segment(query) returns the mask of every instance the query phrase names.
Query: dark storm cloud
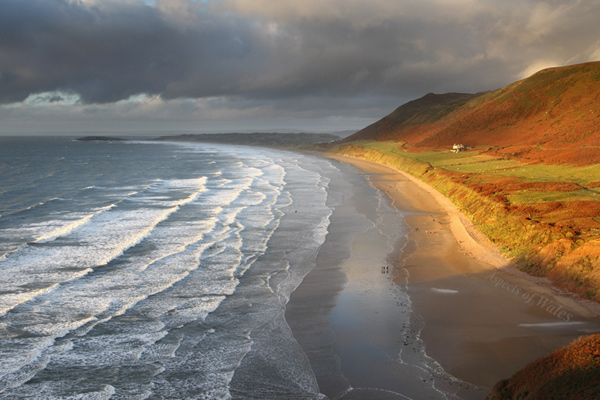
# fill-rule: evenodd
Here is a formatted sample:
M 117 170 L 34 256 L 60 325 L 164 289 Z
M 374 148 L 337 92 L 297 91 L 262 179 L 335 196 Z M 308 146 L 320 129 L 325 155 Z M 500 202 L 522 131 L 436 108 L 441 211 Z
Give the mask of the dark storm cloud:
M 3 102 L 21 101 L 32 93 L 56 90 L 77 92 L 85 102 L 113 102 L 140 93 L 165 93 L 171 85 L 175 96 L 179 92 L 197 97 L 228 93 L 230 81 L 235 75 L 229 62 L 243 57 L 248 50 L 236 37 L 245 34 L 245 29 L 233 20 L 215 19 L 200 6 L 192 6 L 190 11 L 194 18 L 193 24 L 172 18 L 156 7 L 150 7 L 138 2 L 122 2 L 108 1 L 90 5 L 63 0 L 4 0 L 0 5 L 0 95 Z M 191 86 L 194 90 L 188 93 L 178 88 Z
M 166 109 L 204 118 L 214 106 L 221 110 L 248 110 L 242 117 L 249 118 L 253 112 L 265 118 L 273 113 L 293 112 L 295 118 L 334 115 L 371 115 L 375 117 L 425 93 L 454 91 L 473 92 L 494 89 L 546 67 L 600 59 L 600 0 L 575 0 L 567 3 L 555 0 L 509 0 L 501 2 L 494 0 L 210 0 L 158 0 L 148 4 L 135 0 L 2 0 L 0 4 L 0 104 L 19 103 L 33 95 L 47 93 L 28 104 L 59 103 L 66 95 L 79 95 L 79 104 L 113 104 L 111 110 L 151 110 L 156 113 L 156 96 L 164 102 L 180 99 L 198 99 L 198 105 L 179 100 Z M 150 106 L 137 103 L 127 106 L 118 102 L 140 94 L 153 98 Z M 11 116 L 27 110 L 12 109 Z

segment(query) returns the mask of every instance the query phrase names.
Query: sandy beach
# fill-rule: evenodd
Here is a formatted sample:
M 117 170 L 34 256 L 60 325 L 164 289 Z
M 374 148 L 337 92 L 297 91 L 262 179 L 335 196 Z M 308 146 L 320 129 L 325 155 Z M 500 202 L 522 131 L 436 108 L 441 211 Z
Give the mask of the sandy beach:
M 338 160 L 353 165 L 370 183 L 388 196 L 392 204 L 404 217 L 409 232 L 400 231 L 394 249 L 385 249 L 378 243 L 369 241 L 369 231 L 356 235 L 346 243 L 334 243 L 345 229 L 353 229 L 352 223 L 345 226 L 343 213 L 332 216 L 332 230 L 327 241 L 332 247 L 322 249 L 317 266 L 291 298 L 286 317 L 296 338 L 303 347 L 313 367 L 322 392 L 330 398 L 432 398 L 483 399 L 498 380 L 508 377 L 530 362 L 572 342 L 580 336 L 600 330 L 597 306 L 556 290 L 547 281 L 532 278 L 520 272 L 488 241 L 480 234 L 449 200 L 425 184 L 393 168 L 353 158 L 334 156 Z M 342 265 L 330 265 L 326 253 L 344 248 L 348 257 Z M 372 272 L 386 264 L 390 270 L 377 274 Z M 410 353 L 423 359 L 411 363 L 407 357 Z M 422 361 L 427 367 L 425 372 L 415 369 Z M 445 391 L 443 397 L 436 389 Z M 430 379 L 431 385 L 422 385 Z

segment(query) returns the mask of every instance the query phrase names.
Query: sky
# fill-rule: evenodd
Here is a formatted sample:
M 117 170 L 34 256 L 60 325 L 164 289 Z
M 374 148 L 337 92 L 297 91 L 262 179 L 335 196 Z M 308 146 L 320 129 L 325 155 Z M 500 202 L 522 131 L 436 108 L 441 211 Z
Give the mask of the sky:
M 546 68 L 600 60 L 600 0 L 179 0 L 0 0 L 0 134 L 26 134 L 86 132 L 139 133 L 263 131 L 302 131 L 323 132 L 358 130 L 379 119 L 405 103 L 429 93 L 463 92 L 472 93 L 496 89 Z

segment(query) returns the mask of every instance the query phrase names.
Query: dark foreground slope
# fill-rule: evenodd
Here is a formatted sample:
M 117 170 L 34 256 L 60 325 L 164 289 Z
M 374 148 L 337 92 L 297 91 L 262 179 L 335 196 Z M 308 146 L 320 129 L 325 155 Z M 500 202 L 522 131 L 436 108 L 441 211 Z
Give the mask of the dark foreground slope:
M 498 382 L 487 400 L 535 400 L 539 399 L 552 400 L 577 399 L 586 400 L 600 398 L 600 335 L 594 335 L 578 341 L 567 347 L 560 349 L 549 355 L 528 365 L 508 379 Z

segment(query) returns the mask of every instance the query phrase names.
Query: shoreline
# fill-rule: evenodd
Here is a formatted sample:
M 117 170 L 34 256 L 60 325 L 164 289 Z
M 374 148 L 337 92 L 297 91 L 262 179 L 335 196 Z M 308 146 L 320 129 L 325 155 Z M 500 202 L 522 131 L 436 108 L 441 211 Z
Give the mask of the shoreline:
M 393 267 L 393 257 L 408 244 L 408 231 L 403 214 L 393 207 L 385 194 L 373 187 L 363 173 L 347 163 L 333 160 L 344 176 L 329 183 L 331 196 L 344 200 L 336 206 L 330 220 L 328 236 L 318 254 L 315 267 L 292 294 L 287 304 L 285 317 L 294 337 L 303 349 L 318 383 L 320 392 L 330 399 L 342 400 L 357 399 L 381 400 L 426 398 L 442 400 L 481 399 L 486 392 L 482 389 L 459 380 L 444 372 L 434 360 L 427 356 L 422 341 L 419 337 L 420 323 L 413 320 L 412 305 L 404 285 L 397 285 Z
M 504 256 L 498 248 L 486 238 L 462 212 L 446 197 L 434 188 L 424 182 L 401 170 L 382 164 L 353 157 L 334 154 L 326 154 L 327 157 L 348 163 L 365 172 L 375 171 L 389 175 L 397 174 L 403 180 L 407 180 L 411 182 L 434 199 L 437 204 L 436 210 L 429 210 L 433 213 L 441 212 L 448 215 L 449 221 L 448 225 L 456 242 L 464 252 L 488 266 L 490 271 L 502 270 L 504 272 L 529 281 L 536 285 L 549 290 L 555 295 L 566 298 L 564 300 L 569 306 L 586 309 L 585 313 L 600 318 L 600 303 L 585 299 L 573 293 L 565 291 L 554 286 L 548 278 L 532 276 L 519 270 L 514 263 Z M 392 200 L 397 208 L 406 212 L 419 212 L 417 204 L 422 203 L 422 196 L 411 195 L 410 189 L 400 194 L 395 192 L 399 189 L 384 185 L 379 185 L 373 184 L 388 195 Z M 418 223 L 412 223 L 417 227 Z
M 581 299 L 552 287 L 546 279 L 534 278 L 520 271 L 493 246 L 448 199 L 431 187 L 406 173 L 388 166 L 352 157 L 326 154 L 326 156 L 352 165 L 368 177 L 371 184 L 389 196 L 394 206 L 406 215 L 406 222 L 411 229 L 408 235 L 410 251 L 395 250 L 398 255 L 394 258 L 394 282 L 401 285 L 403 275 L 408 274 L 408 290 L 414 310 L 423 320 L 421 335 L 427 351 L 448 373 L 467 382 L 489 389 L 499 380 L 508 377 L 530 362 L 570 343 L 578 337 L 600 330 L 600 305 Z

